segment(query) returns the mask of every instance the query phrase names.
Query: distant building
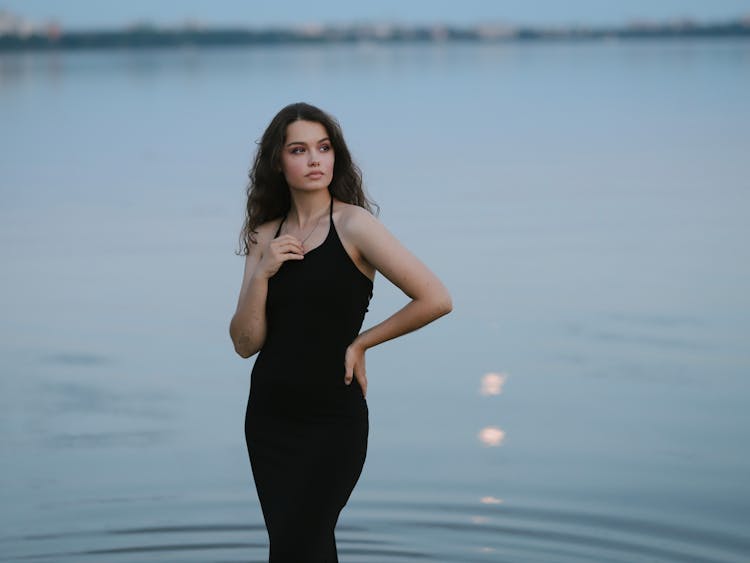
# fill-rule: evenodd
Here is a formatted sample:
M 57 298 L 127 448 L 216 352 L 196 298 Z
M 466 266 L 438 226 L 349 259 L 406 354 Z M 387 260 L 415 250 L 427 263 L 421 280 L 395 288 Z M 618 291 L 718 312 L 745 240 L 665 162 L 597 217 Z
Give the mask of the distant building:
M 25 37 L 31 35 L 35 30 L 34 26 L 28 21 L 6 11 L 0 10 L 0 35 L 13 35 Z

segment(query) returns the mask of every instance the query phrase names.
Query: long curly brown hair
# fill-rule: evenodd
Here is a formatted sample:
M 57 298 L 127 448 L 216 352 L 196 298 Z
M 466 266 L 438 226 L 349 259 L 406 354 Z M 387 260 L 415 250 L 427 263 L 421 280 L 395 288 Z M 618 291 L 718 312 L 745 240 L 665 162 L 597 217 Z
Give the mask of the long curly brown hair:
M 266 129 L 260 141 L 249 175 L 247 191 L 246 217 L 240 236 L 240 251 L 235 254 L 247 255 L 251 244 L 256 242 L 257 227 L 268 221 L 284 216 L 290 209 L 291 202 L 289 188 L 280 167 L 281 152 L 286 140 L 286 131 L 289 124 L 299 120 L 318 122 L 325 128 L 334 151 L 334 167 L 332 180 L 328 188 L 332 196 L 342 201 L 362 207 L 372 213 L 377 206 L 366 194 L 363 187 L 361 170 L 353 161 L 344 139 L 341 128 L 336 119 L 322 110 L 309 104 L 300 102 L 288 105 L 278 112 Z

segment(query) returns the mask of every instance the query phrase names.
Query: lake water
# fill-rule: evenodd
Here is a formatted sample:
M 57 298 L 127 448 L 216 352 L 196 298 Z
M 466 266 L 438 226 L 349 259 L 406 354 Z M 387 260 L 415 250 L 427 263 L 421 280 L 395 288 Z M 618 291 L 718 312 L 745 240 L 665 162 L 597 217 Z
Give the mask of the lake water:
M 234 252 L 243 215 L 245 180 L 256 141 L 273 114 L 289 102 L 306 100 L 337 115 L 385 224 L 444 280 L 454 296 L 454 313 L 422 330 L 368 351 L 370 438 L 366 468 L 337 526 L 340 559 L 347 562 L 439 561 L 444 562 L 737 562 L 750 560 L 750 173 L 750 41 L 653 41 L 503 44 L 379 45 L 0 54 L 0 550 L 1 561 L 224 562 L 264 561 L 268 544 L 245 450 L 243 422 L 252 362 L 235 356 L 228 334 L 244 263 Z M 407 301 L 379 275 L 365 327 L 384 318 Z

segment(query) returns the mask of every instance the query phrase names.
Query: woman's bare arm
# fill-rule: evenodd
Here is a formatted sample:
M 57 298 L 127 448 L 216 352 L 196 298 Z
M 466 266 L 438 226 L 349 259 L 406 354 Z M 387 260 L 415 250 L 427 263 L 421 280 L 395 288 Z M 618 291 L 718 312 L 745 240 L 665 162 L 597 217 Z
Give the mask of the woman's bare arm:
M 244 273 L 236 310 L 229 327 L 230 336 L 233 342 L 235 351 L 243 358 L 248 358 L 258 352 L 265 340 L 266 328 L 265 308 L 268 282 L 267 278 L 254 275 L 259 259 L 259 251 L 255 243 L 246 257 Z
M 345 379 L 348 384 L 353 376 L 366 385 L 364 374 L 364 351 L 381 343 L 418 329 L 452 311 L 452 302 L 449 292 L 439 279 L 415 256 L 407 249 L 374 217 L 363 209 L 351 208 L 342 226 L 347 240 L 352 242 L 366 260 L 409 297 L 411 301 L 391 316 L 359 334 L 352 343 L 346 359 L 347 369 Z
M 242 284 L 236 310 L 228 328 L 236 352 L 243 358 L 249 358 L 260 350 L 266 338 L 266 316 L 265 312 L 269 278 L 277 272 L 283 262 L 287 260 L 304 258 L 302 247 L 297 239 L 287 234 L 269 241 L 268 226 L 259 227 L 257 242 L 251 244 L 246 258 Z

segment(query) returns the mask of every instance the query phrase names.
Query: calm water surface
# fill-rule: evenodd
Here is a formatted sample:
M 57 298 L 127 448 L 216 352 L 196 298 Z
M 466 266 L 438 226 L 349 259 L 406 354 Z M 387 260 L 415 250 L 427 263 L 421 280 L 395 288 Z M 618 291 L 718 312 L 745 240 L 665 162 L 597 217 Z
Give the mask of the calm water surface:
M 454 297 L 454 312 L 431 327 L 368 351 L 370 442 L 365 470 L 336 531 L 341 561 L 547 562 L 610 561 L 740 562 L 750 560 L 750 377 L 750 235 L 747 157 L 750 152 L 750 43 L 741 41 L 648 41 L 574 44 L 349 46 L 1 55 L 0 60 L 0 496 L 0 561 L 229 562 L 264 561 L 267 541 L 245 451 L 243 420 L 252 363 L 233 354 L 227 330 L 241 280 L 243 260 L 233 254 L 242 218 L 243 189 L 255 142 L 273 113 L 291 101 L 308 100 L 337 114 L 387 226 L 446 281 Z M 406 300 L 380 276 L 365 326 L 379 322 Z

